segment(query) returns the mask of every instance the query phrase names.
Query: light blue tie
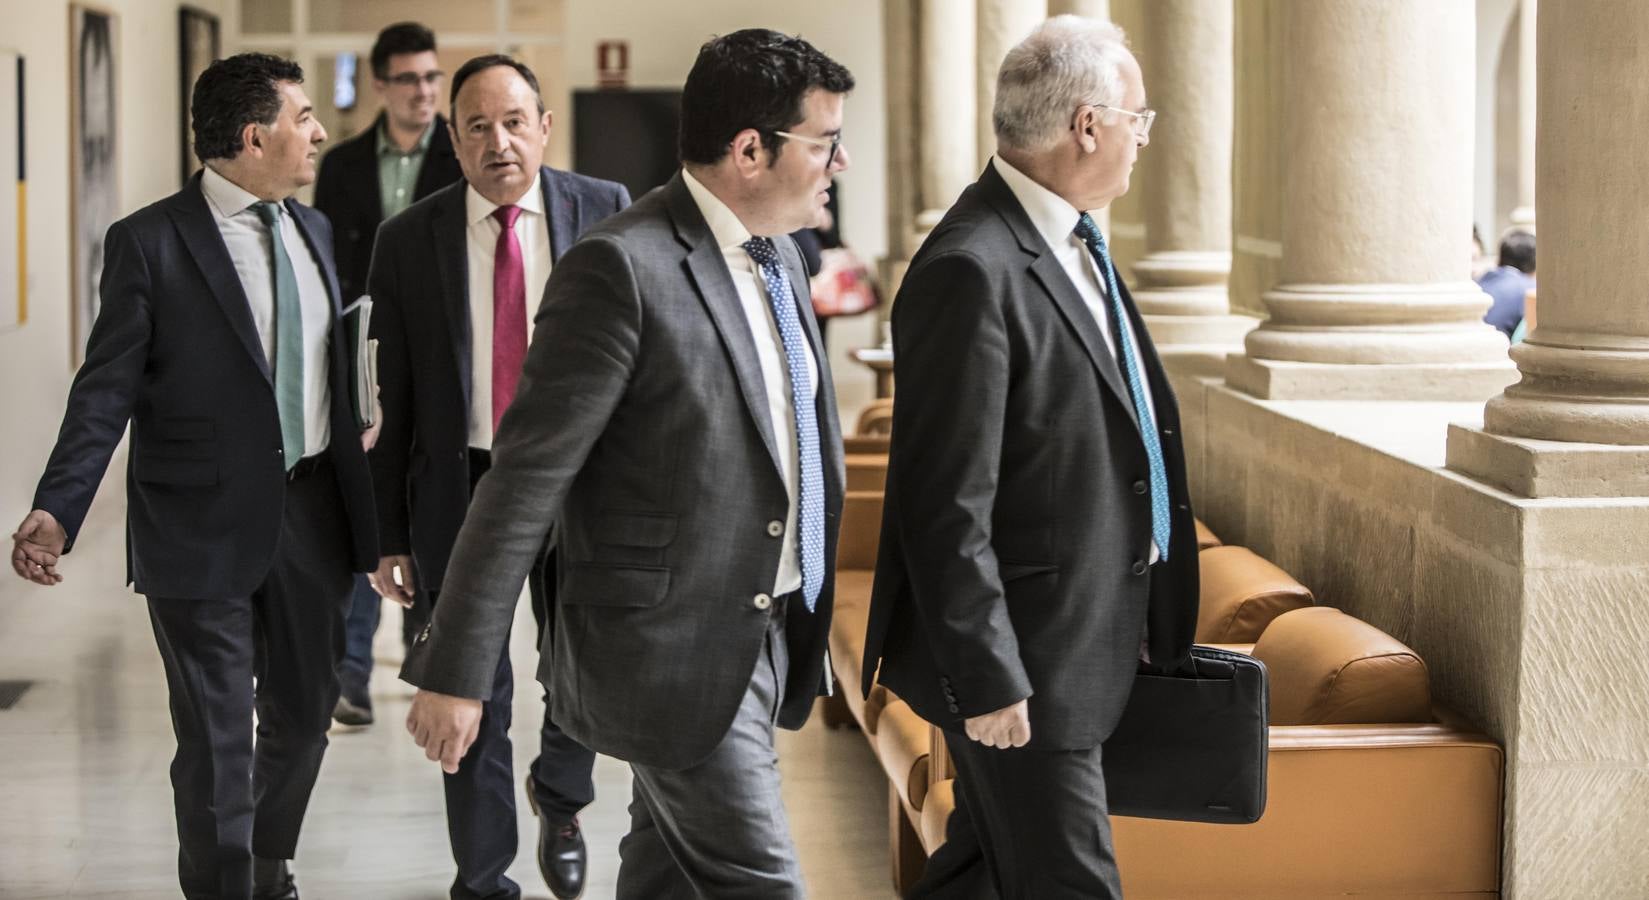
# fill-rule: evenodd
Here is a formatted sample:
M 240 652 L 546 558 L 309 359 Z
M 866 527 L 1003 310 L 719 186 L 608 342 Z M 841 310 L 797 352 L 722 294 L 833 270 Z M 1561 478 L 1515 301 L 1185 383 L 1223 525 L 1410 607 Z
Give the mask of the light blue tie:
M 305 448 L 304 359 L 302 310 L 296 275 L 283 242 L 280 225 L 280 206 L 272 202 L 259 202 L 253 205 L 270 232 L 274 282 L 275 356 L 273 377 L 281 430 L 285 466 L 288 471 L 302 459 Z
M 804 600 L 809 613 L 814 610 L 823 582 L 824 556 L 824 492 L 821 455 L 813 386 L 807 363 L 807 344 L 793 291 L 772 241 L 767 238 L 757 237 L 744 242 L 743 247 L 759 268 L 783 346 L 791 389 L 791 403 L 794 413 L 799 454 L 799 499 L 798 522 L 800 559 Z
M 1140 428 L 1149 468 L 1153 539 L 1159 551 L 1159 560 L 1166 561 L 1169 557 L 1171 526 L 1168 485 L 1164 460 L 1154 414 L 1145 396 L 1137 352 L 1126 324 L 1128 319 L 1105 240 L 1090 216 L 1083 212 L 1074 231 L 1084 242 L 1099 264 L 1106 278 L 1118 351 Z

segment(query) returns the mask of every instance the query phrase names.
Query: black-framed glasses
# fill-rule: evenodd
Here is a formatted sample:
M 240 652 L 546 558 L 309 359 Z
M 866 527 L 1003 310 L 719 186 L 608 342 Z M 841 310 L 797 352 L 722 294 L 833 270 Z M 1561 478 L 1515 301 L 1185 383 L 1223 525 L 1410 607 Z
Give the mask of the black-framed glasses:
M 415 87 L 422 83 L 432 85 L 439 84 L 444 78 L 446 73 L 440 70 L 431 70 L 423 73 L 411 72 L 403 72 L 386 79 L 388 83 L 401 87 L 410 88 Z
M 806 136 L 785 131 L 774 130 L 773 134 L 812 145 L 830 148 L 824 168 L 828 169 L 832 165 L 842 143 L 842 137 L 839 133 L 834 137 L 829 139 Z

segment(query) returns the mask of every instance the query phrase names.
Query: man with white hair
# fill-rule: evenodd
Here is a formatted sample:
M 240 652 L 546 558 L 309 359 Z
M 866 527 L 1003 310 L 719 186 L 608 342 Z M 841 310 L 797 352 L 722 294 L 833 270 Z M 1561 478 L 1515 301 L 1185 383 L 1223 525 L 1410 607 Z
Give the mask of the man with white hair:
M 894 305 L 893 330 L 899 401 L 895 408 L 884 526 L 865 654 L 865 684 L 874 676 L 944 732 L 958 772 L 957 810 L 913 897 L 1089 898 L 1122 896 L 1108 819 L 1100 748 L 1120 717 L 1140 665 L 1171 671 L 1187 660 L 1197 615 L 1197 554 L 1175 398 L 1150 339 L 1091 215 L 1128 190 L 1130 172 L 1155 116 L 1147 107 L 1141 72 L 1119 29 L 1110 24 L 1062 15 L 1043 24 L 1007 55 L 1000 72 L 993 120 L 999 149 L 977 182 L 962 195 L 915 256 Z

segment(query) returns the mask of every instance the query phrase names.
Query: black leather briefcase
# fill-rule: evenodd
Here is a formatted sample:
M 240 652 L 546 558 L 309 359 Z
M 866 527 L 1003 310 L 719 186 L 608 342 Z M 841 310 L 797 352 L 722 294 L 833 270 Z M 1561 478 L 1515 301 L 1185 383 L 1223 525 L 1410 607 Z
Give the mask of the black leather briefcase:
M 1194 645 L 1187 668 L 1171 675 L 1140 671 L 1119 724 L 1103 747 L 1102 760 L 1111 815 L 1229 824 L 1248 824 L 1259 820 L 1265 808 L 1268 747 L 1268 689 L 1265 665 L 1251 656 Z

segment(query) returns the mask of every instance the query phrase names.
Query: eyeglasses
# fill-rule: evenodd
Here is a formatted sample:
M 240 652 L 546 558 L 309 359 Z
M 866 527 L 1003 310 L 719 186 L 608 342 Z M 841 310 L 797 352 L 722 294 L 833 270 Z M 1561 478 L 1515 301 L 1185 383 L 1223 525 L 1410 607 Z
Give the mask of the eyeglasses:
M 1147 138 L 1157 115 L 1156 111 L 1149 109 L 1137 112 L 1118 107 L 1095 103 L 1086 104 L 1096 109 L 1113 111 L 1134 118 L 1133 129 L 1136 136 L 1142 139 Z
M 811 137 L 784 131 L 772 131 L 775 135 L 799 141 L 816 146 L 829 147 L 829 154 L 824 168 L 829 169 L 836 157 L 842 142 L 841 134 L 829 139 Z
M 445 76 L 445 72 L 438 70 L 431 70 L 423 73 L 409 72 L 400 73 L 385 80 L 389 83 L 401 87 L 410 88 L 418 86 L 420 82 L 431 85 L 438 84 Z

